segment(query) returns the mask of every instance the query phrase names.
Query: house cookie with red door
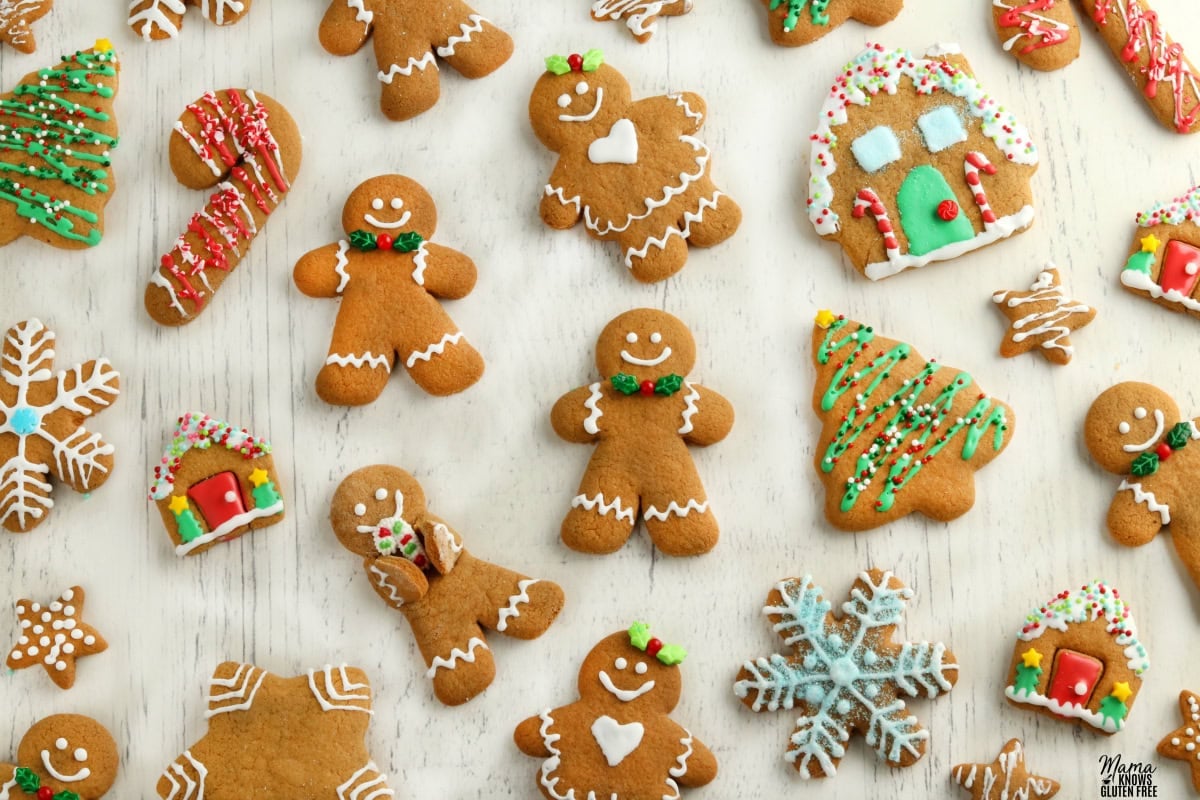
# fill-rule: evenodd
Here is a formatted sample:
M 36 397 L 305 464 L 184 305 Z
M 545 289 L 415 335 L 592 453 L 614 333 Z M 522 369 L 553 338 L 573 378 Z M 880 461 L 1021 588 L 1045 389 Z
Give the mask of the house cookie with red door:
M 939 261 L 952 259 L 1006 238 L 1029 227 L 1035 218 L 1030 180 L 1038 163 L 1038 153 L 1026 128 L 981 87 L 956 46 L 939 46 L 922 59 L 903 49 L 889 50 L 874 44 L 847 64 L 827 94 L 812 141 L 808 215 L 818 234 L 841 244 L 854 267 L 874 281 Z
M 1200 319 L 1200 292 L 1196 291 L 1200 268 L 1200 185 L 1170 203 L 1159 203 L 1135 217 L 1138 226 L 1132 249 L 1121 274 L 1121 283 L 1128 290 L 1174 311 L 1185 312 Z
M 1149 664 L 1146 648 L 1139 640 L 1131 611 L 1116 589 L 1098 580 L 1071 591 L 1063 591 L 1027 615 L 1018 636 L 1006 679 L 1005 697 L 1014 705 L 1025 706 L 1056 719 L 1081 722 L 1107 735 L 1121 730 L 1138 693 Z
M 231 541 L 250 531 L 276 524 L 284 517 L 284 507 L 272 458 L 270 442 L 205 414 L 189 413 L 180 418 L 173 438 L 153 472 L 149 496 L 156 504 L 178 556 L 194 555 L 209 549 L 219 542 Z

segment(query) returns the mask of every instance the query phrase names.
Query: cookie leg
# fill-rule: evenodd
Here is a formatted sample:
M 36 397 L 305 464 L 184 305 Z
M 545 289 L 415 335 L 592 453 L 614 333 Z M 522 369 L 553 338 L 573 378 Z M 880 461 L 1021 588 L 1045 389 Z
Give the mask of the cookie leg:
M 404 35 L 404 25 L 375 25 L 373 39 L 377 63 L 379 67 L 378 77 L 382 84 L 381 109 L 388 118 L 397 121 L 410 119 L 431 108 L 440 96 L 439 72 L 432 47 L 426 41 L 413 41 Z
M 616 472 L 599 470 L 589 467 L 582 480 L 578 493 L 571 502 L 571 508 L 561 525 L 561 536 L 564 544 L 573 550 L 595 554 L 606 554 L 620 549 L 632 533 L 639 507 L 637 490 L 631 478 Z
M 696 210 L 687 216 L 685 222 L 688 229 L 688 244 L 697 247 L 710 247 L 718 244 L 731 237 L 740 225 L 742 214 L 740 207 L 728 196 L 711 185 L 711 182 L 706 181 L 705 191 L 699 198 Z
M 404 356 L 404 364 L 413 380 L 427 392 L 438 397 L 461 392 L 479 380 L 484 370 L 483 358 L 465 338 L 462 332 L 453 328 L 453 324 L 447 317 L 444 321 L 445 327 L 440 326 L 422 331 L 421 338 L 409 338 L 399 349 Z
M 645 493 L 643 497 L 643 515 L 648 534 L 655 545 L 665 554 L 675 556 L 697 555 L 710 551 L 716 544 L 719 533 L 717 521 L 709 506 L 705 493 L 696 478 L 695 485 L 690 487 L 672 486 L 670 490 Z
M 437 55 L 465 77 L 473 79 L 485 76 L 496 70 L 508 60 L 513 51 L 513 42 L 509 35 L 463 4 L 455 2 L 444 12 L 447 19 L 452 21 L 442 30 L 443 38 L 436 49 Z
M 547 580 L 532 579 L 503 568 L 490 565 L 488 575 L 485 579 L 489 608 L 493 609 L 481 622 L 485 627 L 515 638 L 524 639 L 533 639 L 545 632 L 561 610 L 564 600 L 563 590 L 556 584 Z
M 316 392 L 325 402 L 335 405 L 357 406 L 372 402 L 381 394 L 387 382 L 395 360 L 395 353 L 390 343 L 376 339 L 363 340 L 361 332 L 349 330 L 340 316 L 334 329 L 328 356 L 316 379 Z
M 632 226 L 619 239 L 625 264 L 635 279 L 645 283 L 661 281 L 679 271 L 686 263 L 688 255 L 687 241 L 682 229 L 673 222 L 665 227 L 660 217 L 654 216 L 651 220 L 657 220 L 657 224 L 653 229 L 646 226 Z
M 465 632 L 452 636 L 446 636 L 444 628 L 432 632 L 437 635 L 428 646 L 421 644 L 429 665 L 426 675 L 433 681 L 435 695 L 444 704 L 453 706 L 463 704 L 486 690 L 495 677 L 495 666 L 492 654 L 478 625 L 471 624 Z
M 1195 585 L 1200 589 L 1200 530 L 1194 525 L 1180 524 L 1182 521 L 1174 523 L 1170 530 L 1172 542 L 1178 556 L 1183 563 Z

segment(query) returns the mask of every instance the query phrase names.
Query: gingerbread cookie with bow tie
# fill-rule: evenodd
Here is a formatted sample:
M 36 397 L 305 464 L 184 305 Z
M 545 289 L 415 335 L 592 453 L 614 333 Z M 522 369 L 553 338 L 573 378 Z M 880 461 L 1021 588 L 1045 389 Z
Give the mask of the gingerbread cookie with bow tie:
M 118 749 L 110 733 L 96 721 L 86 716 L 65 714 L 46 717 L 32 726 L 22 739 L 18 748 L 16 764 L 0 763 L 0 800 L 97 800 L 107 793 L 116 779 L 119 765 Z

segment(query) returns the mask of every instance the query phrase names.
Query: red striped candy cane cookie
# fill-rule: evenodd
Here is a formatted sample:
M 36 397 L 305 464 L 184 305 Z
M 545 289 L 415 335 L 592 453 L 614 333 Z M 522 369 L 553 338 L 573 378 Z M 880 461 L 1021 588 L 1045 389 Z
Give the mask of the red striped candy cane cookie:
M 293 118 L 276 100 L 248 89 L 211 90 L 190 105 L 175 124 L 170 143 L 170 163 L 178 181 L 192 189 L 214 189 L 203 209 L 193 214 L 169 252 L 162 256 L 145 292 L 145 306 L 151 317 L 160 324 L 176 326 L 188 323 L 207 307 L 210 299 L 243 257 L 256 235 L 289 191 L 300 166 L 301 138 Z
M 989 203 L 979 175 L 980 171 L 991 176 L 997 173 L 997 168 L 981 153 L 977 151 L 971 151 L 966 154 L 964 164 L 967 183 L 974 194 L 974 198 L 983 219 L 985 231 L 993 228 L 997 222 L 997 218 Z
M 873 189 L 863 188 L 857 195 L 852 213 L 853 218 L 862 218 L 868 209 L 875 219 L 878 231 L 883 237 L 888 261 L 900 257 L 900 249 L 886 208 Z

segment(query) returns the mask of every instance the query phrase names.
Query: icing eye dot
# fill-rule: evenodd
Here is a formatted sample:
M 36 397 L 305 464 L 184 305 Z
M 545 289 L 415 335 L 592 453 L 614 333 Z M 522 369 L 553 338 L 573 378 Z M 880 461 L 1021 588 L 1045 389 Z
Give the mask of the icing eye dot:
M 648 665 L 643 662 L 638 662 L 635 667 L 635 672 L 640 675 L 645 674 L 648 670 Z
M 576 85 L 575 90 L 578 95 L 582 95 L 588 92 L 589 88 L 588 84 L 582 80 Z
M 381 501 L 387 498 L 388 493 L 386 488 L 382 488 L 377 489 L 375 493 L 375 499 Z
M 59 750 L 66 750 L 69 745 L 67 739 L 61 737 L 56 740 L 55 747 Z
M 1131 428 L 1130 423 L 1123 421 L 1118 425 L 1118 430 L 1120 434 L 1124 435 L 1129 433 Z
M 650 341 L 655 344 L 661 343 L 662 339 L 662 335 L 658 332 L 653 332 L 650 337 Z
M 1140 420 L 1146 418 L 1148 412 L 1145 408 L 1141 407 L 1135 408 L 1133 413 L 1135 418 Z
M 626 337 L 626 341 L 629 343 L 636 343 L 638 340 L 638 335 L 634 332 L 629 332 Z
M 229 503 L 233 503 L 237 498 L 235 492 L 231 491 L 227 491 L 224 495 L 225 502 Z
M 564 93 L 558 97 L 557 102 L 560 108 L 564 108 L 568 107 L 571 103 L 571 98 L 568 94 Z
M 88 752 L 83 748 L 77 748 L 73 754 L 74 759 L 78 762 L 83 762 L 87 761 L 88 757 Z
M 371 206 L 375 210 L 382 210 L 384 204 L 381 198 L 376 198 L 372 200 Z
M 403 202 L 401 198 L 395 197 L 397 198 L 392 198 L 389 204 L 393 210 L 398 210 L 403 207 Z
M 361 517 L 365 515 L 366 511 L 366 507 L 363 503 L 359 503 L 354 506 L 354 511 L 355 515 Z
M 619 670 L 624 670 L 627 666 L 627 660 L 622 657 L 618 657 L 614 662 L 614 666 Z

